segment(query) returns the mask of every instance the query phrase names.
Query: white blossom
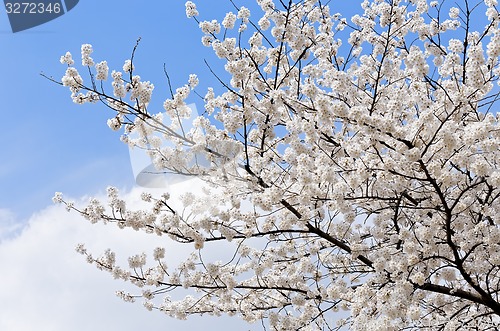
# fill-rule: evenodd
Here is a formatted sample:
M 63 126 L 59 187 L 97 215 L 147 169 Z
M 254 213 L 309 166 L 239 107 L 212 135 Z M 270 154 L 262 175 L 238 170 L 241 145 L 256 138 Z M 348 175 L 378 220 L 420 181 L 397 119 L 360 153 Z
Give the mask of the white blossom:
M 222 25 L 227 29 L 233 29 L 236 21 L 237 17 L 233 12 L 228 12 L 225 17 L 223 21 L 222 20 Z
M 66 52 L 66 54 L 62 56 L 61 55 L 60 61 L 63 65 L 65 63 L 69 65 L 70 66 L 74 64 L 74 60 L 72 58 L 72 54 L 70 52 Z
M 107 63 L 107 61 L 101 61 L 95 65 L 95 67 L 97 71 L 96 79 L 99 80 L 106 80 L 108 76 L 109 69 Z
M 196 5 L 192 2 L 191 1 L 187 1 L 185 4 L 186 12 L 186 16 L 189 18 L 193 17 L 198 16 L 198 12 L 196 8 Z
M 93 51 L 92 45 L 88 44 L 84 44 L 81 46 L 82 66 L 93 66 L 94 64 L 94 62 L 90 55 Z

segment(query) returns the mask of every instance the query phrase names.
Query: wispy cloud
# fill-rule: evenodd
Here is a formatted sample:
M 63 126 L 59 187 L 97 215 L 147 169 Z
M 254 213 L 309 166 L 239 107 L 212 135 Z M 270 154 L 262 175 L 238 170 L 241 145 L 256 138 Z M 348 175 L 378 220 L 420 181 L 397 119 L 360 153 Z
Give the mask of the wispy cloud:
M 0 245 L 0 260 L 2 264 L 2 285 L 0 289 L 0 330 L 32 331 L 47 331 L 70 330 L 74 331 L 101 330 L 206 330 L 240 330 L 259 329 L 259 325 L 248 325 L 235 318 L 214 318 L 207 316 L 193 318 L 186 321 L 173 320 L 159 312 L 149 312 L 141 306 L 141 302 L 128 304 L 115 297 L 114 292 L 118 290 L 131 290 L 128 284 L 113 280 L 110 274 L 98 270 L 85 262 L 84 258 L 74 251 L 75 244 L 84 241 L 93 252 L 100 253 L 109 247 L 126 255 L 143 251 L 150 252 L 154 246 L 166 243 L 166 239 L 132 231 L 121 230 L 112 225 L 92 225 L 84 220 L 77 213 L 69 213 L 60 206 L 50 206 L 34 214 L 22 230 L 10 227 L 15 218 L 8 210 L 0 210 L 0 216 L 3 226 L 2 234 L 21 231 L 16 237 L 7 235 Z M 171 249 L 172 259 L 177 260 L 182 259 L 182 252 Z M 125 195 L 132 200 L 139 200 L 135 192 Z
M 23 228 L 23 224 L 17 220 L 16 216 L 11 210 L 3 208 L 5 209 L 0 209 L 0 244 L 4 240 L 13 236 L 19 232 Z

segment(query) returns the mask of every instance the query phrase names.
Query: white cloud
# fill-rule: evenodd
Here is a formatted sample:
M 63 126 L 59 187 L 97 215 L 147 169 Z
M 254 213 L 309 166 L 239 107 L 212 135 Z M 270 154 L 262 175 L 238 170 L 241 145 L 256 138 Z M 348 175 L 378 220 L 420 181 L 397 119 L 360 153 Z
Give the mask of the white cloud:
M 0 243 L 7 238 L 12 237 L 21 230 L 23 226 L 22 223 L 18 222 L 15 215 L 11 210 L 7 209 L 0 209 Z
M 115 296 L 113 292 L 126 288 L 127 284 L 115 280 L 107 273 L 100 271 L 85 262 L 84 258 L 74 251 L 75 244 L 85 242 L 90 249 L 98 253 L 109 247 L 126 254 L 148 251 L 159 242 L 165 243 L 166 238 L 159 238 L 137 232 L 121 230 L 111 225 L 91 225 L 75 213 L 68 213 L 62 206 L 50 206 L 32 216 L 21 233 L 14 237 L 8 237 L 0 243 L 0 259 L 2 266 L 0 293 L 0 330 L 32 331 L 85 330 L 149 330 L 207 330 L 236 329 L 241 330 L 260 329 L 259 325 L 248 325 L 234 318 L 195 317 L 187 321 L 176 321 L 158 312 L 149 312 L 141 306 L 140 300 L 134 304 L 125 303 Z M 8 211 L 0 210 L 0 219 L 8 221 L 4 224 L 11 224 L 13 217 Z M 2 225 L 0 234 L 11 233 L 10 229 L 4 232 Z M 173 259 L 180 259 L 182 255 L 175 255 Z

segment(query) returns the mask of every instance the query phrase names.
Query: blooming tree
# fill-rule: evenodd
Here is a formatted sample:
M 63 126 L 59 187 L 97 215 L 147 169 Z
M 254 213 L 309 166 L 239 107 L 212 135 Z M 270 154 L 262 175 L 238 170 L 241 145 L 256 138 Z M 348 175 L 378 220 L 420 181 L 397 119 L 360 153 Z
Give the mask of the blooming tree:
M 500 129 L 496 110 L 499 93 L 500 18 L 496 0 L 462 1 L 453 7 L 442 1 L 410 0 L 366 0 L 361 3 L 362 12 L 347 20 L 334 12 L 336 4 L 318 0 L 283 1 L 257 0 L 261 10 L 253 11 L 238 5 L 220 21 L 200 21 L 196 6 L 188 0 L 185 14 L 196 21 L 204 34 L 202 41 L 224 62 L 225 74 L 214 75 L 216 84 L 203 98 L 204 110 L 185 131 L 183 124 L 192 114 L 186 103 L 199 81 L 194 74 L 164 102 L 164 113 L 149 106 L 154 85 L 136 75 L 134 52 L 121 71 L 111 71 L 112 93 L 104 87 L 109 75 L 107 62 L 94 63 L 90 44 L 82 45 L 82 66 L 88 67 L 89 81 L 82 79 L 69 52 L 60 59 L 68 66 L 61 84 L 70 88 L 75 103 L 102 102 L 117 114 L 107 122 L 112 130 L 125 130 L 121 139 L 129 145 L 147 150 L 157 170 L 196 177 L 205 183 L 204 194 L 184 194 L 180 207 L 167 195 L 142 194 L 146 209 L 129 210 L 115 188 L 109 188 L 107 202 L 92 199 L 87 207 L 77 207 L 58 193 L 54 199 L 93 222 L 110 222 L 188 245 L 194 253 L 178 266 L 170 267 L 168 251 L 159 246 L 150 258 L 144 253 L 129 258 L 129 267 L 118 264 L 111 249 L 96 258 L 82 245 L 77 248 L 95 266 L 139 287 L 137 294 L 118 292 L 127 302 L 143 297 L 145 306 L 181 319 L 193 314 L 236 315 L 249 322 L 263 319 L 270 330 L 335 329 L 346 326 L 354 330 L 457 329 L 494 330 L 500 322 Z M 232 249 L 231 258 L 223 261 L 203 259 L 217 242 L 226 242 L 224 250 Z M 335 312 L 341 309 L 349 310 L 349 317 L 340 319 Z M 187 297 L 178 299 L 174 294 L 188 288 Z

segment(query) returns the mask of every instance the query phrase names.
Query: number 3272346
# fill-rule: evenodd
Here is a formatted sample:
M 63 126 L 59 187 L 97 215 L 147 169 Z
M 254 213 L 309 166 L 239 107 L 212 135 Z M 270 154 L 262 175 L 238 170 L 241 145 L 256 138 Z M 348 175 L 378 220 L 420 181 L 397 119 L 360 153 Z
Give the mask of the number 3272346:
M 53 13 L 57 14 L 61 12 L 61 6 L 59 2 L 51 3 L 47 3 L 25 2 L 15 2 L 11 3 L 7 2 L 5 6 L 7 14 L 36 14 Z

